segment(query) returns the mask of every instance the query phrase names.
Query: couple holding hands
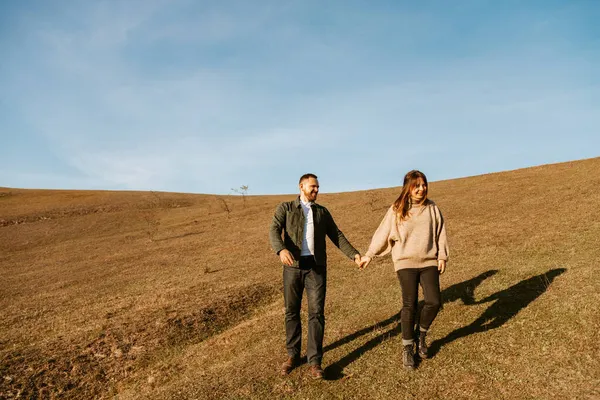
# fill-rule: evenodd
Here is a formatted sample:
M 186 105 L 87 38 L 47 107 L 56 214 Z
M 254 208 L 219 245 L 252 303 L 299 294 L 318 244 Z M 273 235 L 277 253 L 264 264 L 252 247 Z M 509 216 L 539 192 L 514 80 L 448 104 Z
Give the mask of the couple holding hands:
M 405 368 L 413 369 L 415 365 L 415 336 L 418 336 L 417 351 L 421 358 L 427 358 L 426 333 L 441 307 L 439 276 L 445 271 L 448 252 L 445 225 L 440 209 L 427 197 L 427 178 L 422 172 L 414 170 L 406 173 L 400 195 L 388 210 L 373 236 L 367 252 L 363 257 L 349 242 L 337 226 L 328 210 L 315 202 L 319 191 L 319 184 L 316 174 L 305 174 L 299 180 L 300 196 L 293 201 L 280 203 L 276 210 L 270 229 L 270 239 L 273 250 L 278 254 L 283 265 L 283 276 L 287 359 L 282 366 L 281 373 L 285 376 L 301 363 L 301 329 L 300 310 L 303 293 L 306 289 L 308 304 L 308 327 L 307 354 L 310 375 L 317 380 L 323 378 L 322 360 L 325 319 L 324 312 L 327 274 L 325 237 L 329 237 L 333 244 L 361 268 L 366 268 L 374 257 L 391 253 L 395 271 L 400 282 L 402 294 L 401 325 L 403 350 L 402 358 Z M 414 327 L 417 308 L 419 283 L 423 289 L 425 304 L 420 313 L 418 329 Z

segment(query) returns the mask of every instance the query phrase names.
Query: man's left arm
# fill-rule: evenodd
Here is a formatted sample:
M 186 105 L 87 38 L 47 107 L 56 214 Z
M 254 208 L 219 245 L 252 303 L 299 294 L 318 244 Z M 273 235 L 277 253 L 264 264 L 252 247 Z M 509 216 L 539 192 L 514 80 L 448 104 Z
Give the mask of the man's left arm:
M 339 228 L 337 226 L 332 216 L 326 208 L 324 211 L 327 223 L 327 235 L 335 246 L 339 248 L 347 257 L 354 261 L 358 263 L 360 260 L 360 254 L 350 243 Z

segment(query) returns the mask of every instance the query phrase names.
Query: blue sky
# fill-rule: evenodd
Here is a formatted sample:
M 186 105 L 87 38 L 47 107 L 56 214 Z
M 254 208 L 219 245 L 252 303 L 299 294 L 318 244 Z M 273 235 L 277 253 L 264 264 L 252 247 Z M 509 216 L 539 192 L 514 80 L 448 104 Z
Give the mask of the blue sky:
M 410 169 L 420 169 L 433 181 L 600 156 L 600 1 L 352 1 L 191 1 L 0 1 L 0 186 L 34 188 L 157 190 L 225 194 L 244 184 L 251 194 L 297 193 L 297 178 L 305 172 L 317 173 L 323 192 L 349 191 L 401 185 L 402 176 Z

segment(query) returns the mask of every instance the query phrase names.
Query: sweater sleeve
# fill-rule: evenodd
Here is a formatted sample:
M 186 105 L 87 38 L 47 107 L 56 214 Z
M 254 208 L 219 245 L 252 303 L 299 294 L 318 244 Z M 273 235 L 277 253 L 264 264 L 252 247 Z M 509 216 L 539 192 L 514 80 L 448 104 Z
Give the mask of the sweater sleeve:
M 438 253 L 438 260 L 447 260 L 449 256 L 449 252 L 447 240 L 446 228 L 445 224 L 444 219 L 438 207 L 436 206 L 436 230 Z
M 377 256 L 383 256 L 390 253 L 395 240 L 392 237 L 392 230 L 396 223 L 396 214 L 392 207 L 390 207 L 373 236 L 370 244 L 368 250 L 365 255 L 370 258 Z

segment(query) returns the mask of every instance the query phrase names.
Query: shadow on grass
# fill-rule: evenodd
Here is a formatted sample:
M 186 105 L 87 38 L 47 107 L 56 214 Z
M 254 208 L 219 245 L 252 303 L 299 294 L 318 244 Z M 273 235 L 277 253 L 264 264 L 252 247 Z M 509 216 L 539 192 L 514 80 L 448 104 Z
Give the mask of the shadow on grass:
M 473 302 L 469 304 L 480 304 L 492 301 L 496 301 L 487 308 L 479 318 L 467 326 L 455 330 L 443 338 L 433 342 L 430 347 L 430 355 L 434 357 L 443 346 L 461 338 L 474 334 L 497 328 L 504 324 L 547 290 L 555 278 L 565 272 L 566 268 L 550 269 L 545 273 L 524 280 L 504 290 L 489 296 L 477 302 Z
M 364 335 L 392 324 L 396 324 L 394 327 L 368 341 L 360 347 L 338 360 L 334 362 L 325 369 L 325 379 L 330 380 L 336 380 L 344 378 L 343 369 L 366 353 L 374 348 L 386 340 L 396 337 L 401 333 L 400 323 L 400 313 L 397 313 L 392 316 L 380 322 L 360 330 L 324 347 L 324 352 L 331 350 L 348 343 Z M 475 304 L 474 296 L 474 292 L 477 286 L 481 284 L 484 280 L 498 272 L 497 270 L 489 270 L 471 279 L 451 286 L 443 290 L 441 294 L 443 303 L 461 300 L 467 305 Z M 400 360 L 399 354 L 397 359 Z

